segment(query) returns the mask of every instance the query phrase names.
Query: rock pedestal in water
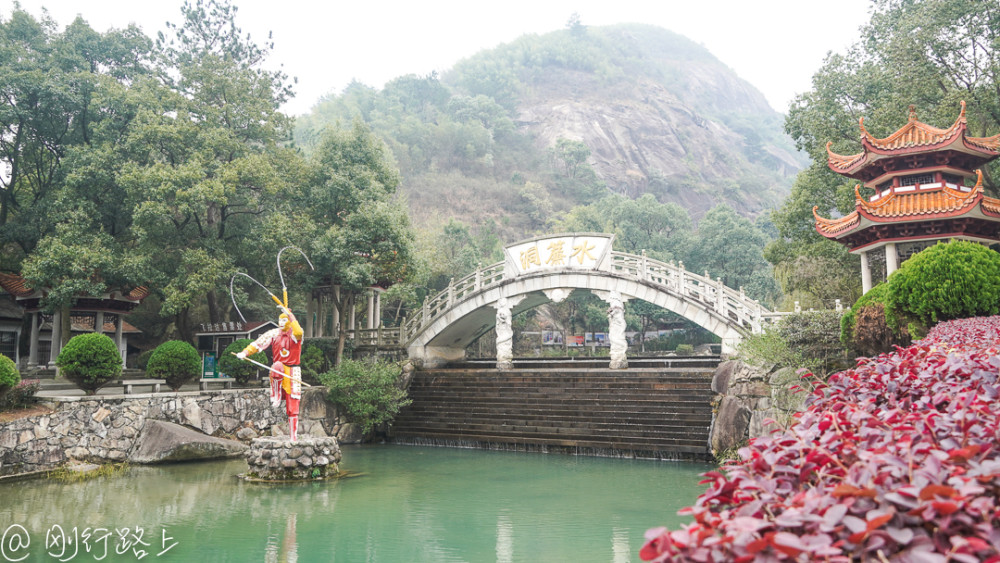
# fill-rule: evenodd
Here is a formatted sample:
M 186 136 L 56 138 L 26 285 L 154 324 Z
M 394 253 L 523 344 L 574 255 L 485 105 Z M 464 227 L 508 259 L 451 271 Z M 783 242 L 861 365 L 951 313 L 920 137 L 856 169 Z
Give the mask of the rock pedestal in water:
M 339 472 L 338 464 L 341 459 L 341 453 L 337 439 L 333 437 L 320 437 L 304 436 L 293 442 L 287 436 L 255 438 L 246 454 L 249 468 L 244 477 L 250 480 L 273 481 L 290 481 L 322 479 L 337 476 Z

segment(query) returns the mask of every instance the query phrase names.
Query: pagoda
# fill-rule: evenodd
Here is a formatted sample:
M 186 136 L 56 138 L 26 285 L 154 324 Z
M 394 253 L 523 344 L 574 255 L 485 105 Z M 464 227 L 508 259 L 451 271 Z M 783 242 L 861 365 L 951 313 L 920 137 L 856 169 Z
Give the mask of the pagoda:
M 907 258 L 940 240 L 961 239 L 987 244 L 1000 241 L 1000 200 L 984 195 L 982 165 L 1000 156 L 1000 134 L 989 137 L 968 136 L 965 105 L 963 100 L 960 115 L 950 128 L 940 129 L 918 121 L 914 107 L 910 105 L 908 122 L 896 132 L 883 139 L 873 137 L 864 127 L 864 117 L 860 121 L 862 152 L 847 156 L 833 153 L 827 143 L 828 165 L 833 171 L 862 182 L 855 187 L 855 210 L 844 217 L 830 219 L 821 217 L 813 207 L 817 231 L 826 238 L 837 241 L 862 258 L 862 282 L 864 292 L 871 290 L 873 264 L 884 262 L 886 279 Z M 875 191 L 874 195 L 862 196 L 860 189 L 862 185 Z
M 63 324 L 61 310 L 49 315 L 42 310 L 41 301 L 48 291 L 30 287 L 26 280 L 18 274 L 0 273 L 0 287 L 11 296 L 24 313 L 30 314 L 30 336 L 27 369 L 54 367 L 57 356 L 61 350 L 60 342 L 66 341 L 76 333 L 92 332 L 111 333 L 124 362 L 128 348 L 127 334 L 141 332 L 123 319 L 126 314 L 140 304 L 142 300 L 151 293 L 148 287 L 136 287 L 113 291 L 97 296 L 78 296 L 68 310 L 70 334 L 64 336 L 62 332 Z M 16 362 L 21 359 L 12 357 Z

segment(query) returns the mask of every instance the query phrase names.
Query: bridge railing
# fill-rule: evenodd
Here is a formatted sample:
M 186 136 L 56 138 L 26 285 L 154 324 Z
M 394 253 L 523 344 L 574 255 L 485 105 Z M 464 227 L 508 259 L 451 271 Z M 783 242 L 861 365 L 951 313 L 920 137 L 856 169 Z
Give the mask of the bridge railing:
M 685 269 L 682 263 L 677 264 L 667 263 L 645 257 L 619 252 L 612 252 L 611 273 L 658 285 L 686 299 L 700 302 L 704 308 L 708 309 L 750 332 L 760 333 L 765 325 L 789 313 L 773 313 L 762 307 L 759 302 L 746 296 L 742 288 L 735 290 L 724 285 L 721 280 L 713 280 L 707 274 L 703 276 Z M 451 282 L 447 288 L 425 300 L 421 308 L 405 319 L 399 330 L 399 343 L 407 343 L 421 330 L 460 301 L 476 293 L 503 282 L 505 262 L 498 262 Z
M 396 348 L 402 346 L 401 331 L 400 327 L 392 327 L 388 328 L 366 329 L 355 329 L 353 336 L 355 347 Z
M 423 328 L 459 301 L 482 290 L 498 284 L 503 280 L 504 270 L 504 262 L 499 262 L 483 268 L 479 268 L 474 272 L 456 281 L 452 279 L 448 287 L 435 295 L 426 299 L 420 310 L 409 316 L 403 323 L 400 336 L 401 342 L 407 342 Z
M 706 308 L 752 332 L 761 332 L 763 323 L 770 322 L 774 315 L 762 307 L 759 302 L 746 296 L 742 288 L 735 290 L 723 284 L 721 280 L 712 280 L 707 273 L 703 276 L 685 269 L 682 261 L 678 264 L 666 263 L 646 257 L 612 251 L 612 272 L 634 278 L 664 287 L 675 294 L 687 299 L 701 302 Z

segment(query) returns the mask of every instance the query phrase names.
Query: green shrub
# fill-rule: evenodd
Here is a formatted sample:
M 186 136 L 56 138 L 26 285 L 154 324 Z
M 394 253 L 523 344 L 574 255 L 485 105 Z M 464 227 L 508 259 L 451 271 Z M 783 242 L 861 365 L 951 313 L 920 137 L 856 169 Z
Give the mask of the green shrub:
M 228 376 L 236 379 L 239 384 L 245 385 L 252 379 L 257 377 L 260 368 L 250 362 L 237 358 L 234 354 L 240 352 L 253 342 L 249 339 L 238 339 L 226 347 L 218 361 L 218 365 L 221 372 Z M 266 365 L 268 361 L 267 355 L 263 350 L 248 357 L 255 361 Z
M 164 379 L 169 387 L 176 392 L 184 384 L 198 376 L 201 370 L 201 359 L 196 349 L 189 343 L 175 340 L 165 342 L 156 348 L 150 358 L 147 367 L 147 375 L 152 378 Z
M 996 315 L 1000 309 L 1000 254 L 974 242 L 955 240 L 948 243 L 939 243 L 920 252 L 904 262 L 899 269 L 889 277 L 889 309 L 909 314 L 929 326 L 945 320 L 977 316 Z
M 777 326 L 780 337 L 784 340 L 790 350 L 794 351 L 807 362 L 803 365 L 788 365 L 784 367 L 806 368 L 816 374 L 827 375 L 839 370 L 846 359 L 845 347 L 840 340 L 840 326 L 842 315 L 835 311 L 808 311 L 788 315 L 781 319 Z
M 4 395 L 8 392 L 16 387 L 21 380 L 21 378 L 15 362 L 5 355 L 0 355 L 0 396 Z
M 847 359 L 843 347 L 840 343 L 838 325 L 841 320 L 840 315 L 833 311 L 815 311 L 791 314 L 782 318 L 772 325 L 764 327 L 763 333 L 750 335 L 742 340 L 738 348 L 738 356 L 743 362 L 768 372 L 780 368 L 805 369 L 815 374 L 824 376 L 838 370 Z
M 28 407 L 38 401 L 35 395 L 40 388 L 40 382 L 36 379 L 27 379 L 22 381 L 12 389 L 5 393 L 0 394 L 0 411 L 16 409 Z
M 849 311 L 844 314 L 840 321 L 840 340 L 845 347 L 852 348 L 856 346 L 854 332 L 858 314 L 864 308 L 878 305 L 882 305 L 883 313 L 887 327 L 898 337 L 904 337 L 905 334 L 897 312 L 888 306 L 890 287 L 888 283 L 880 283 L 872 288 L 855 302 Z
M 120 375 L 122 370 L 122 361 L 118 348 L 111 338 L 101 333 L 87 333 L 72 337 L 60 352 L 56 360 L 56 364 L 66 378 L 90 395 Z
M 352 422 L 359 425 L 363 434 L 367 435 L 378 425 L 391 421 L 398 413 L 400 409 L 411 403 L 406 391 L 400 387 L 401 368 L 396 364 L 380 360 L 372 361 L 344 360 L 338 367 L 321 375 L 320 379 L 329 389 L 329 397 L 332 402 L 342 408 Z
M 147 368 L 149 359 L 153 352 L 153 350 L 145 350 L 139 354 L 136 360 L 136 367 L 141 370 L 145 370 Z
M 320 380 L 320 375 L 330 370 L 333 366 L 336 355 L 337 340 L 325 338 L 323 339 L 308 339 L 303 346 L 300 364 L 304 381 L 317 384 Z M 345 347 L 345 357 L 349 355 Z
M 690 344 L 678 344 L 675 351 L 679 355 L 688 355 L 693 354 L 694 350 L 694 346 Z

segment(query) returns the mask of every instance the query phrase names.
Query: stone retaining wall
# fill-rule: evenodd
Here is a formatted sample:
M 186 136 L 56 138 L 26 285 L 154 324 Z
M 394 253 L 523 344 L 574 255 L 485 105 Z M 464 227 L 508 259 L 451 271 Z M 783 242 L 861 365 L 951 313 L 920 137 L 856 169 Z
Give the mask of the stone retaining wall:
M 336 438 L 299 437 L 298 441 L 292 442 L 285 436 L 254 439 L 245 455 L 249 469 L 243 477 L 249 480 L 278 481 L 291 481 L 321 479 L 338 476 L 339 471 L 339 462 L 343 458 Z
M 0 476 L 51 470 L 72 459 L 100 463 L 126 461 L 137 446 L 137 440 L 147 419 L 172 422 L 193 428 L 209 435 L 233 438 L 246 442 L 261 436 L 287 434 L 287 424 L 284 405 L 271 408 L 268 389 L 235 389 L 200 392 L 141 394 L 122 396 L 70 397 L 52 400 L 54 412 L 13 421 L 0 426 Z M 361 437 L 355 426 L 344 422 L 333 405 L 326 402 L 326 388 L 316 387 L 304 390 L 300 411 L 299 436 L 336 437 L 342 443 L 356 443 Z
M 713 377 L 712 389 L 717 395 L 715 401 L 716 407 L 711 430 L 710 444 L 713 454 L 717 455 L 745 444 L 749 438 L 766 436 L 778 428 L 787 426 L 793 419 L 793 414 L 802 410 L 807 392 L 795 388 L 807 386 L 793 368 L 782 368 L 769 371 L 754 367 L 737 360 L 729 360 L 719 365 Z

